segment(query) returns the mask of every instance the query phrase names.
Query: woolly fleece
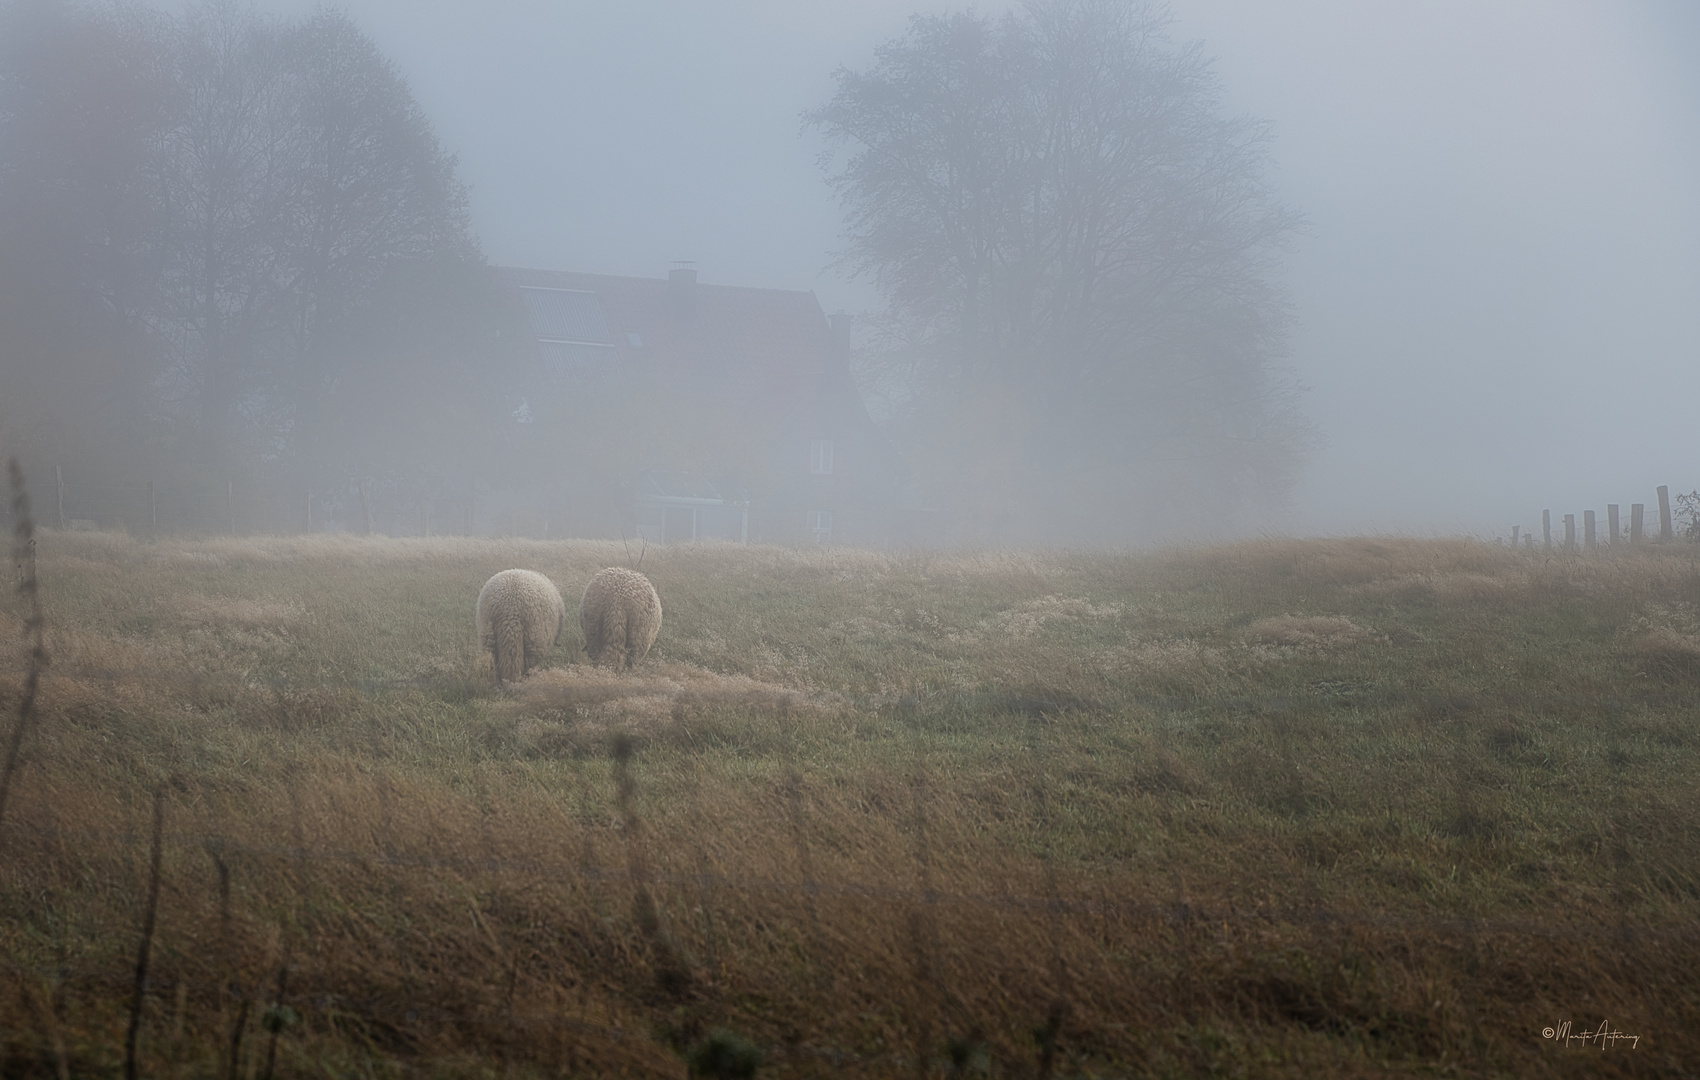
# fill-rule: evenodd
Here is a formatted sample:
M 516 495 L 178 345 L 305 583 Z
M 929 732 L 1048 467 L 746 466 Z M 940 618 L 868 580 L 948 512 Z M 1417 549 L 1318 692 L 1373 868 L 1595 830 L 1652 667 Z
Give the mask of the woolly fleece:
M 586 586 L 581 603 L 581 624 L 585 640 L 585 650 L 593 664 L 610 663 L 615 669 L 628 668 L 644 658 L 658 636 L 662 618 L 662 609 L 658 594 L 646 576 L 632 569 L 612 567 L 599 571 Z
M 521 569 L 509 569 L 493 575 L 481 589 L 476 605 L 476 627 L 482 649 L 492 651 L 497 685 L 523 678 L 533 666 L 540 664 L 548 649 L 559 642 L 565 621 L 565 606 L 559 591 L 550 579 L 537 572 Z

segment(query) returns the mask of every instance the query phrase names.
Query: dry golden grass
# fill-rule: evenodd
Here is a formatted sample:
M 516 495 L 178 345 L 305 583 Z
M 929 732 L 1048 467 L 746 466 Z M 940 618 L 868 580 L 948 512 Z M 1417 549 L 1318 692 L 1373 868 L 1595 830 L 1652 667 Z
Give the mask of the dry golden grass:
M 547 751 L 571 747 L 587 753 L 605 749 L 611 736 L 620 732 L 640 738 L 690 739 L 692 729 L 713 713 L 734 712 L 747 717 L 805 718 L 817 724 L 843 710 L 844 704 L 818 692 L 808 693 L 741 675 L 723 675 L 692 665 L 675 662 L 649 664 L 632 673 L 620 673 L 583 662 L 538 672 L 519 685 L 512 700 L 499 707 L 495 714 L 516 719 L 515 732 L 537 749 Z
M 151 798 L 166 791 L 161 900 L 140 1045 L 146 1075 L 221 1075 L 260 1076 L 274 1052 L 277 1075 L 683 1075 L 685 1056 L 717 1028 L 737 1032 L 766 1050 L 762 1075 L 1537 1075 L 1676 1075 L 1700 1054 L 1700 557 L 1688 547 L 1559 559 L 1452 539 L 1273 540 L 1155 553 L 890 553 L 697 546 L 647 549 L 643 568 L 660 589 L 668 620 L 650 661 L 623 676 L 583 664 L 574 621 L 544 671 L 498 692 L 472 637 L 472 600 L 489 573 L 515 565 L 543 571 L 571 598 L 598 567 L 628 562 L 622 544 L 319 537 L 146 542 L 98 533 L 46 534 L 39 550 L 53 661 L 0 846 L 0 1075 L 108 1074 L 118 1069 L 146 887 Z M 1555 1046 L 1542 1027 L 1607 1019 L 1642 1040 L 1634 1050 Z M 0 706 L 14 703 L 23 675 L 0 669 Z M 19 610 L 7 599 L 0 630 L 16 638 Z
M 1345 616 L 1302 616 L 1285 615 L 1257 620 L 1246 628 L 1245 635 L 1248 640 L 1271 645 L 1324 650 L 1357 643 L 1375 638 L 1374 632 L 1358 625 Z

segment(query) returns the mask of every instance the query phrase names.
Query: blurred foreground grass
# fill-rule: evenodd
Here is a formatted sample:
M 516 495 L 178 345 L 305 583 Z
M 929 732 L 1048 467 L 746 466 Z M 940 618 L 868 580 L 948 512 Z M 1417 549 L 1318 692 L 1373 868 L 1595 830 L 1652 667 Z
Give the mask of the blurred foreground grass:
M 43 533 L 38 553 L 52 664 L 0 839 L 0 1076 L 111 1075 L 120 1070 L 147 884 L 152 798 L 166 792 L 160 905 L 139 1047 L 147 1076 L 684 1074 L 689 1059 L 712 1071 L 714 1032 L 732 1032 L 764 1051 L 760 1075 L 1683 1075 L 1700 1057 L 1700 553 L 1689 546 L 1552 558 L 1458 539 L 1275 540 L 1150 554 L 901 554 L 713 546 L 649 548 L 643 562 L 666 607 L 651 661 L 622 677 L 581 665 L 575 599 L 594 570 L 628 560 L 619 544 L 317 537 L 191 541 Z M 472 638 L 472 601 L 489 574 L 515 565 L 543 571 L 563 588 L 572 622 L 548 670 L 501 694 Z M 1541 1033 L 1569 1019 L 1576 1034 L 1606 1021 L 1639 1043 L 1564 1044 Z M 0 687 L 9 731 L 23 672 L 9 660 Z M 0 633 L 19 641 L 18 601 L 6 598 Z

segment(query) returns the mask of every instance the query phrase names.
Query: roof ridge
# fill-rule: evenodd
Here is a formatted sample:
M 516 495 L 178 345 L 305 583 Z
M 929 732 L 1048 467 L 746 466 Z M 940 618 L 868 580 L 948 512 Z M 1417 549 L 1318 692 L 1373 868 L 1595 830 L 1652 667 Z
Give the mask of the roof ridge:
M 556 275 L 645 284 L 666 287 L 670 281 L 666 278 L 658 278 L 611 274 L 586 271 L 564 270 L 530 267 L 494 266 L 490 268 L 501 274 L 523 274 Z M 723 284 L 703 281 L 699 279 L 696 283 L 697 289 L 728 290 L 802 296 L 814 296 L 813 289 L 789 289 L 761 286 Z

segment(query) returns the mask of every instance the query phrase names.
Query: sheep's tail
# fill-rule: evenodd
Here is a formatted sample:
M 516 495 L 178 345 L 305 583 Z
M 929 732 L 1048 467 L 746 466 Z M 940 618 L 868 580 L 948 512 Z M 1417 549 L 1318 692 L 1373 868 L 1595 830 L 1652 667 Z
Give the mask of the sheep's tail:
M 616 603 L 603 613 L 601 625 L 602 661 L 617 670 L 621 670 L 629 666 L 629 615 L 623 603 Z
M 524 676 L 525 654 L 525 620 L 516 612 L 501 611 L 496 613 L 493 621 L 494 653 L 494 665 L 498 682 L 518 681 Z

